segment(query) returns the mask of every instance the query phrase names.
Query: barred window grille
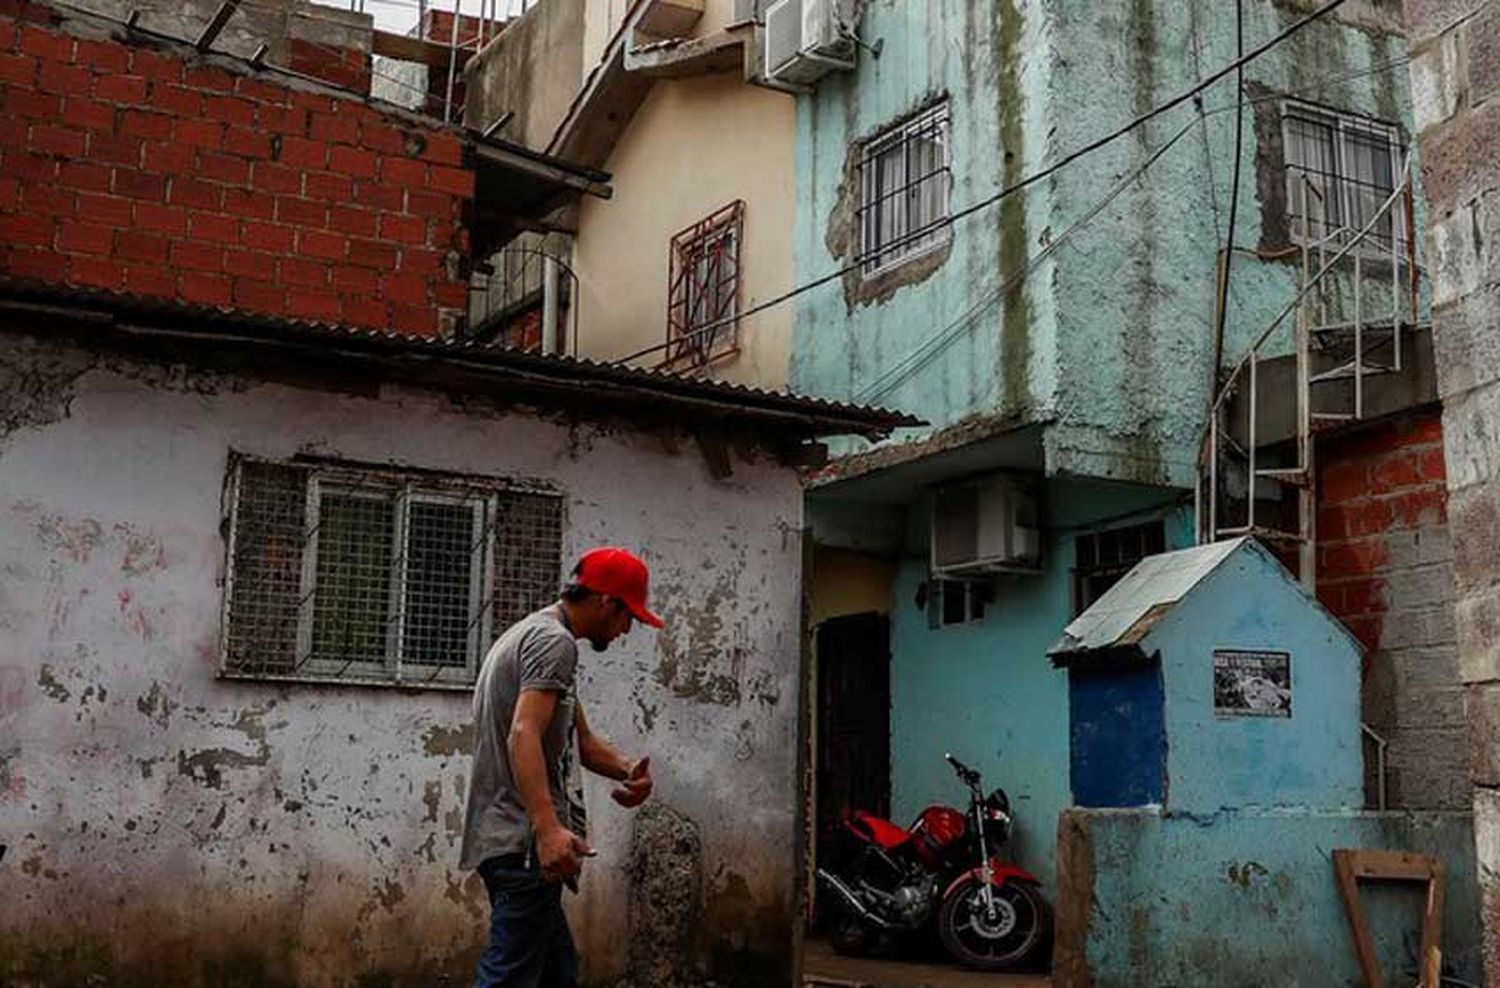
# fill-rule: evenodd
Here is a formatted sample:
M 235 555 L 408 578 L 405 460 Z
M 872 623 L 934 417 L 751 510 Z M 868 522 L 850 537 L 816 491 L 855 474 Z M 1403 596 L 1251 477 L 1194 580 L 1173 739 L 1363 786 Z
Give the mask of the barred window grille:
M 676 235 L 670 243 L 667 349 L 664 365 L 675 370 L 694 369 L 737 352 L 739 327 L 737 321 L 744 203 L 738 200 Z
M 494 635 L 555 597 L 561 580 L 562 499 L 556 492 L 498 481 L 350 467 L 276 463 L 237 457 L 231 466 L 230 543 L 223 663 L 225 674 L 258 677 L 442 685 L 470 684 Z
M 1282 106 L 1288 218 L 1294 243 L 1314 244 L 1330 237 L 1333 250 L 1342 245 L 1334 234 L 1353 235 L 1366 226 L 1397 187 L 1403 151 L 1399 129 L 1394 125 L 1290 101 Z M 1365 243 L 1374 251 L 1390 251 L 1394 237 L 1397 248 L 1405 245 L 1404 224 L 1393 210 L 1380 217 Z
M 857 211 L 861 235 L 861 262 L 864 275 L 876 274 L 938 248 L 951 240 L 951 226 L 948 222 L 951 179 L 949 107 L 946 100 L 866 142 L 859 157 L 860 204 Z

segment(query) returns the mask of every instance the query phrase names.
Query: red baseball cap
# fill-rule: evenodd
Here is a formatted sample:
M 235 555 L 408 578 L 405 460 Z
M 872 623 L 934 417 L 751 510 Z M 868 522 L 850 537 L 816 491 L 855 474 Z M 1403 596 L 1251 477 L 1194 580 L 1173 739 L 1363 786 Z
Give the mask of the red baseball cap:
M 611 546 L 592 549 L 581 555 L 573 582 L 594 592 L 619 599 L 636 619 L 654 628 L 663 628 L 663 620 L 647 608 L 648 570 L 642 559 L 625 549 Z

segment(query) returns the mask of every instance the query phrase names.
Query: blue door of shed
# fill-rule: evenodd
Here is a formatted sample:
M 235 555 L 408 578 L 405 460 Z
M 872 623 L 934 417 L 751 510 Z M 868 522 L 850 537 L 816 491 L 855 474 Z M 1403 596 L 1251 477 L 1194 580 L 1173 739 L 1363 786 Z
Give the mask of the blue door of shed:
M 1071 738 L 1070 782 L 1075 805 L 1094 808 L 1147 806 L 1164 804 L 1167 743 L 1164 720 L 1164 690 L 1159 660 L 1125 669 L 1117 667 L 1106 670 L 1079 668 L 1069 669 Z

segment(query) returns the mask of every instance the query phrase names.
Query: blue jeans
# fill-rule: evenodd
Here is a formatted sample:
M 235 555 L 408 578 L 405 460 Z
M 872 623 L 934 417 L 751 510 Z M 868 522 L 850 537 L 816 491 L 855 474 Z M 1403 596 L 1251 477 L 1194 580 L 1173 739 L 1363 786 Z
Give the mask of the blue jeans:
M 546 882 L 534 862 L 527 868 L 526 855 L 516 854 L 488 859 L 478 867 L 490 897 L 492 913 L 489 945 L 480 962 L 476 988 L 578 988 L 578 962 L 576 950 L 561 904 L 561 885 Z

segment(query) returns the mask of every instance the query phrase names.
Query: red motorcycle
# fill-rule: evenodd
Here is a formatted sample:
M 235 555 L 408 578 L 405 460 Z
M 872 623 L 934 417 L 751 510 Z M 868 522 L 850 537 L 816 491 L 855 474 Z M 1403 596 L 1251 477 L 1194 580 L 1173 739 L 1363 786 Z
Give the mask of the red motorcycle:
M 1002 788 L 984 795 L 979 774 L 950 755 L 944 756 L 971 793 L 968 814 L 947 806 L 929 806 L 908 830 L 863 811 L 846 812 L 841 825 L 852 846 L 843 867 L 818 870 L 817 875 L 832 907 L 831 944 L 837 952 L 861 956 L 883 939 L 929 933 L 934 926 L 946 951 L 965 966 L 990 971 L 1013 969 L 1035 957 L 1050 937 L 1051 915 L 1035 877 L 997 855 L 1009 842 L 1012 824 L 1008 797 Z

